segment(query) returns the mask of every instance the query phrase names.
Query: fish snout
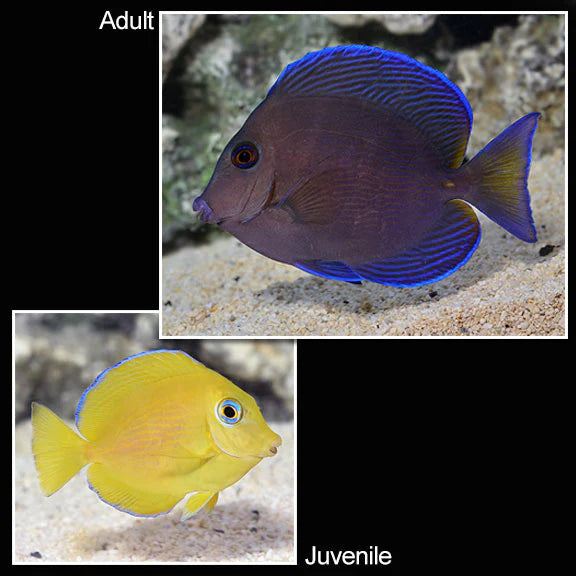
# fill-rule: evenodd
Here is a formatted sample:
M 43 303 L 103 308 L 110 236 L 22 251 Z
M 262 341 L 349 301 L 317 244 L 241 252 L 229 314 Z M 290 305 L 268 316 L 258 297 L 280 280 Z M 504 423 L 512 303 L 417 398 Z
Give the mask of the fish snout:
M 282 440 L 280 436 L 276 435 L 272 442 L 271 443 L 268 450 L 268 456 L 273 456 L 277 454 L 277 450 L 280 445 L 282 444 Z
M 217 219 L 212 209 L 203 198 L 197 197 L 193 203 L 193 210 L 199 212 L 200 212 L 199 216 L 202 222 L 209 223 L 215 223 Z

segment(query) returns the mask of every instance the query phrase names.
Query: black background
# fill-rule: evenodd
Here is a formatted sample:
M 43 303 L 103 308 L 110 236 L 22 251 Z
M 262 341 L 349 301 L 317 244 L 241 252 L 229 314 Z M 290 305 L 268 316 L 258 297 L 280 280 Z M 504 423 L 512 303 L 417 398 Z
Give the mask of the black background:
M 11 299 L 13 308 L 24 309 L 157 309 L 159 294 L 159 68 L 158 16 L 155 12 L 155 31 L 98 30 L 106 9 L 52 10 L 34 10 L 25 39 L 19 43 L 17 64 L 13 60 L 14 75 L 6 74 L 14 107 L 7 110 L 7 120 L 14 126 L 10 133 L 16 140 L 14 160 L 4 167 L 12 176 L 9 217 L 5 221 L 10 228 L 11 247 L 9 251 L 13 264 Z M 130 14 L 142 14 L 142 6 Z M 116 16 L 124 11 L 111 11 Z
M 551 430 L 546 422 L 559 411 L 557 394 L 517 379 L 517 367 L 506 363 L 507 350 L 481 362 L 482 342 L 471 353 L 463 342 L 444 341 L 442 346 L 428 346 L 429 341 L 405 342 L 403 355 L 394 341 L 328 340 L 298 342 L 298 547 L 300 563 L 309 555 L 312 545 L 325 549 L 366 549 L 372 544 L 391 551 L 393 560 L 386 569 L 405 574 L 440 572 L 459 574 L 496 568 L 513 574 L 523 564 L 540 569 L 554 560 L 547 545 L 549 518 L 558 495 L 549 491 L 545 482 L 557 477 L 563 464 L 552 456 L 556 450 L 549 437 L 560 437 L 565 423 L 557 421 Z
M 549 574 L 551 565 L 568 548 L 565 534 L 553 534 L 557 515 L 570 517 L 560 489 L 573 450 L 558 453 L 558 447 L 569 435 L 569 421 L 561 416 L 568 390 L 566 380 L 554 374 L 562 365 L 565 341 L 300 340 L 298 346 L 297 432 L 298 571 L 333 573 L 356 571 L 352 567 L 332 568 L 304 566 L 313 544 L 323 550 L 366 550 L 371 544 L 392 552 L 391 566 L 364 568 L 405 574 L 515 572 L 527 569 Z M 28 28 L 6 57 L 5 89 L 12 103 L 4 110 L 12 146 L 9 160 L 4 164 L 7 205 L 4 214 L 9 273 L 4 277 L 12 309 L 157 309 L 159 296 L 159 53 L 157 12 L 154 31 L 98 30 L 105 9 L 35 10 Z M 294 567 L 261 567 L 265 570 L 293 571 Z M 145 6 L 130 11 L 138 15 Z

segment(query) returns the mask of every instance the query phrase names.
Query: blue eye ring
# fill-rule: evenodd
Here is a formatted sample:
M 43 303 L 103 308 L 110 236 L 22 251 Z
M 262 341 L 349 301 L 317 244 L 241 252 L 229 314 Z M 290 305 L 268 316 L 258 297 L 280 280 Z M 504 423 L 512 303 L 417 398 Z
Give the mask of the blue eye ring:
M 258 149 L 252 142 L 242 142 L 233 149 L 231 156 L 231 160 L 234 165 L 235 166 L 241 169 L 248 169 L 255 165 L 259 159 L 259 154 Z
M 220 422 L 226 425 L 233 425 L 237 423 L 241 420 L 243 413 L 242 407 L 240 403 L 233 399 L 227 398 L 220 401 L 216 407 L 216 415 Z

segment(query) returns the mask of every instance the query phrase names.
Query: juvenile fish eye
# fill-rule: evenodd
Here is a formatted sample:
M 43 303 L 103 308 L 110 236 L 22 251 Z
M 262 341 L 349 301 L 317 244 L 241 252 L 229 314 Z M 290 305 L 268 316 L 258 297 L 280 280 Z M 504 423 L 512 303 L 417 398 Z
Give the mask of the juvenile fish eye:
M 232 163 L 237 167 L 243 169 L 249 168 L 255 165 L 259 157 L 257 148 L 252 143 L 242 143 L 235 148 L 232 153 Z
M 220 402 L 217 409 L 217 413 L 220 420 L 225 424 L 234 424 L 241 420 L 242 414 L 242 408 L 240 404 L 236 401 L 231 399 L 227 399 Z

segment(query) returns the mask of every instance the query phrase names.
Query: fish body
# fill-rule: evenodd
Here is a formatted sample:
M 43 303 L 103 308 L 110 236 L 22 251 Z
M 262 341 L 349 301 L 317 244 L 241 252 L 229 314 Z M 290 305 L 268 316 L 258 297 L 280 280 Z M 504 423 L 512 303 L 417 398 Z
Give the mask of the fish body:
M 462 92 L 445 75 L 402 54 L 370 47 L 353 45 L 312 52 L 286 68 L 268 94 L 223 151 L 208 187 L 193 205 L 205 221 L 215 223 L 261 254 L 320 276 L 354 282 L 365 280 L 396 286 L 415 286 L 435 281 L 455 271 L 469 259 L 480 241 L 480 226 L 471 204 L 522 240 L 534 243 L 536 234 L 530 208 L 527 184 L 532 140 L 539 114 L 529 114 L 508 128 L 471 161 L 463 164 L 472 122 L 472 111 Z
M 103 372 L 81 397 L 76 414 L 77 434 L 47 408 L 37 403 L 32 404 L 33 451 L 41 487 L 46 496 L 54 493 L 86 465 L 89 484 L 102 500 L 122 511 L 139 516 L 154 516 L 168 512 L 187 495 L 192 493 L 184 507 L 183 520 L 202 509 L 211 509 L 217 501 L 219 491 L 235 483 L 263 458 L 276 454 L 281 439 L 266 424 L 253 398 L 225 378 L 180 351 L 157 350 L 132 356 Z

